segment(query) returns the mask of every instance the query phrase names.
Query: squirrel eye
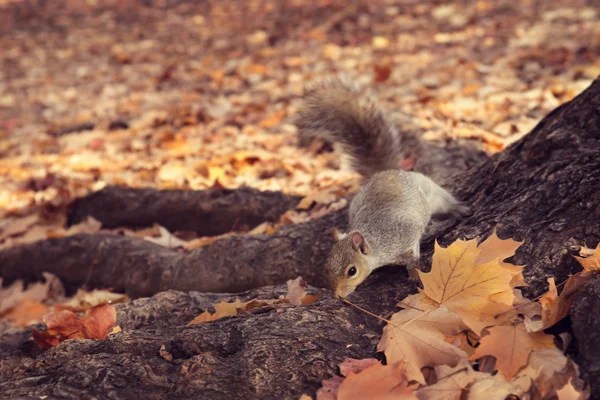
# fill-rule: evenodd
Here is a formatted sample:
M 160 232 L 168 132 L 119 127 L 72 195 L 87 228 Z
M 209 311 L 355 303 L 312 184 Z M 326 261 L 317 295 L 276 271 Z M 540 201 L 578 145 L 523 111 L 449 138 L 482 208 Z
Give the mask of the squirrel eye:
M 348 276 L 350 277 L 354 276 L 357 272 L 357 270 L 355 266 L 352 266 L 348 271 Z

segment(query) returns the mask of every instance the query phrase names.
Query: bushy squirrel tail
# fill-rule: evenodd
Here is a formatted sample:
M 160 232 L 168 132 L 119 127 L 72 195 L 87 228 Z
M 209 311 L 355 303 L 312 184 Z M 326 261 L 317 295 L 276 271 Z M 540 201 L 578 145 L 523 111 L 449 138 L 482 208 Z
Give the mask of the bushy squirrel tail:
M 309 91 L 305 96 L 304 101 L 296 117 L 295 124 L 299 128 L 300 144 L 305 145 L 317 137 L 333 143 L 339 143 L 345 153 L 349 156 L 351 164 L 354 170 L 366 177 L 370 177 L 377 172 L 392 169 L 398 169 L 402 154 L 400 147 L 401 138 L 398 129 L 391 123 L 387 121 L 379 107 L 370 98 L 361 98 L 358 92 L 347 84 L 337 80 L 325 83 Z

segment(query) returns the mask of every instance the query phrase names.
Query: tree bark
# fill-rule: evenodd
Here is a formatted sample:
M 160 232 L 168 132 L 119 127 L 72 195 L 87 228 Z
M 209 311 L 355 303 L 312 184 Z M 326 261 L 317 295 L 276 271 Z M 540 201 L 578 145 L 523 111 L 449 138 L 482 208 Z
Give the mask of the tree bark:
M 125 332 L 103 341 L 68 341 L 43 353 L 32 345 L 26 330 L 4 328 L 1 348 L 2 354 L 0 396 L 13 398 L 30 394 L 68 398 L 128 398 L 141 393 L 148 398 L 297 398 L 304 392 L 313 396 L 321 381 L 336 372 L 335 365 L 347 357 L 372 357 L 381 332 L 381 322 L 326 295 L 312 306 L 277 305 L 191 327 L 184 325 L 216 300 L 232 296 L 166 292 L 119 307 L 119 321 Z M 580 269 L 566 250 L 583 243 L 594 247 L 600 239 L 600 79 L 582 94 L 552 112 L 518 143 L 459 174 L 434 176 L 473 208 L 473 215 L 455 224 L 446 221 L 434 224 L 422 244 L 425 261 L 431 256 L 434 236 L 444 245 L 460 237 L 487 237 L 495 227 L 501 237 L 511 237 L 524 242 L 511 262 L 525 266 L 525 276 L 531 287 L 529 295 L 539 294 L 547 287 L 546 279 L 553 275 L 559 283 Z M 237 236 L 220 240 L 208 247 L 185 255 L 143 244 L 135 254 L 119 253 L 109 277 L 122 288 L 140 296 L 169 288 L 169 283 L 193 281 L 185 290 L 202 287 L 203 280 L 223 273 L 221 290 L 233 290 L 285 279 L 297 272 L 322 285 L 321 266 L 331 245 L 329 229 L 346 221 L 343 210 L 313 222 L 284 228 L 272 235 Z M 573 313 L 574 330 L 584 373 L 593 385 L 592 394 L 600 391 L 600 355 L 594 322 L 599 319 L 596 303 L 598 279 L 592 279 L 580 296 Z M 416 290 L 405 278 L 404 269 L 390 267 L 378 271 L 353 294 L 352 301 L 384 317 L 395 311 L 395 301 Z M 74 253 L 84 253 L 93 240 L 80 236 L 31 245 L 26 252 L 13 249 L 0 253 L 1 272 L 16 278 L 19 267 L 34 275 L 45 269 L 39 266 L 26 267 L 26 253 L 32 254 L 32 264 L 40 263 L 50 254 L 61 254 L 46 265 L 58 265 L 58 260 Z M 100 256 L 98 265 L 108 265 L 112 240 L 102 235 L 91 252 Z M 257 295 L 275 297 L 285 290 L 280 286 L 252 291 L 243 295 L 246 299 Z M 78 255 L 64 268 L 73 273 L 84 263 L 95 260 Z M 120 265 L 136 265 L 142 275 L 119 277 Z M 171 362 L 159 356 L 162 344 L 173 358 Z M 98 272 L 91 272 L 95 279 L 105 284 Z M 50 250 L 72 245 L 69 250 Z M 223 280 L 232 279 L 236 284 L 228 284 Z
M 192 231 L 201 236 L 210 236 L 252 228 L 263 222 L 275 222 L 287 210 L 295 207 L 301 198 L 297 196 L 288 196 L 278 192 L 262 192 L 255 189 L 244 187 L 236 190 L 216 189 L 203 191 L 136 189 L 113 186 L 91 194 L 75 201 L 69 213 L 68 223 L 71 225 L 83 221 L 86 217 L 91 216 L 100 221 L 105 228 L 131 227 L 135 228 L 151 226 L 155 224 L 162 225 L 170 231 Z

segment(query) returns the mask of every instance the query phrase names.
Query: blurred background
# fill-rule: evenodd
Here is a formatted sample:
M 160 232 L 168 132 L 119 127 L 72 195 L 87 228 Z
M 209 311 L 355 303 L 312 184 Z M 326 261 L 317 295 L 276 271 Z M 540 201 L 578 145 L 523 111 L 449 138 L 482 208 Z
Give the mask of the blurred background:
M 73 199 L 112 184 L 140 187 L 196 189 L 249 186 L 305 196 L 322 190 L 338 196 L 356 188 L 357 176 L 340 167 L 339 156 L 325 148 L 313 148 L 310 154 L 295 147 L 295 127 L 290 123 L 302 94 L 309 85 L 341 74 L 361 84 L 377 98 L 393 120 L 430 140 L 458 140 L 471 142 L 489 153 L 499 151 L 531 130 L 542 117 L 586 88 L 600 73 L 600 44 L 599 3 L 595 1 L 383 1 L 289 0 L 285 1 L 67 0 L 0 0 L 0 217 L 20 216 L 40 207 L 62 208 Z

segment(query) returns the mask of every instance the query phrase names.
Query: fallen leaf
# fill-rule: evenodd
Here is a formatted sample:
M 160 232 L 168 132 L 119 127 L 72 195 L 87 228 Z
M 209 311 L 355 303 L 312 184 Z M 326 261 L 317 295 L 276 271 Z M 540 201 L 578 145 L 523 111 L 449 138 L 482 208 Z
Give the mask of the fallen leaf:
M 521 246 L 523 242 L 514 241 L 511 238 L 503 240 L 498 237 L 495 230 L 494 230 L 490 236 L 484 241 L 480 243 L 477 247 L 480 252 L 475 261 L 477 265 L 485 264 L 496 259 L 502 264 L 512 265 L 507 263 L 503 260 L 514 255 L 516 250 Z
M 223 301 L 212 305 L 215 309 L 215 313 L 211 314 L 209 311 L 205 311 L 187 324 L 187 326 L 195 325 L 200 323 L 213 321 L 224 317 L 237 315 L 240 312 L 248 311 L 254 308 L 262 307 L 268 305 L 274 304 L 287 303 L 288 299 L 260 300 L 256 299 L 246 302 L 242 302 L 238 297 L 234 302 L 230 303 Z
M 336 194 L 330 190 L 326 190 L 322 191 L 316 192 L 304 197 L 298 204 L 295 209 L 304 210 L 308 209 L 314 204 L 322 204 L 327 205 L 335 201 L 337 198 Z
M 496 259 L 481 265 L 475 263 L 481 252 L 477 247 L 476 240 L 464 241 L 459 239 L 444 249 L 436 242 L 430 273 L 418 272 L 424 287 L 422 292 L 438 304 L 445 307 L 459 315 L 463 322 L 479 336 L 485 327 L 494 325 L 496 316 L 513 308 L 514 296 L 511 282 L 514 276 L 520 272 L 507 268 L 503 268 Z M 505 291 L 502 303 L 497 302 L 491 297 Z
M 307 285 L 303 278 L 299 276 L 296 279 L 287 281 L 287 285 L 288 293 L 286 296 L 290 303 L 297 306 L 302 305 L 308 305 L 313 303 L 321 297 L 322 297 L 322 292 L 315 295 L 309 295 L 306 290 Z
M 115 293 L 105 290 L 101 290 L 95 289 L 89 292 L 79 289 L 77 292 L 71 299 L 55 305 L 55 310 L 61 310 L 63 309 L 75 312 L 81 312 L 105 303 L 114 304 L 128 302 L 132 300 L 125 294 Z
M 41 321 L 43 316 L 49 312 L 49 308 L 45 305 L 38 301 L 26 298 L 1 316 L 1 320 L 5 321 L 21 327 L 24 327 Z
M 40 332 L 35 329 L 33 331 L 34 340 L 40 347 L 47 348 L 51 347 L 62 341 L 69 339 L 105 339 L 115 324 L 116 320 L 116 311 L 114 307 L 108 304 L 104 304 L 92 308 L 86 312 L 84 316 L 80 318 L 71 311 L 65 310 L 50 313 L 44 316 L 43 320 L 47 327 L 46 332 Z
M 496 368 L 508 379 L 512 379 L 522 367 L 526 365 L 531 352 L 541 348 L 550 348 L 554 347 L 554 337 L 540 332 L 529 333 L 522 322 L 517 324 L 496 326 L 488 328 L 489 334 L 481 338 L 480 344 L 477 348 L 474 355 L 469 358 L 473 360 L 480 358 L 485 355 L 492 355 L 497 359 Z
M 11 309 L 17 306 L 22 302 L 27 299 L 34 302 L 40 302 L 49 298 L 59 297 L 64 295 L 64 288 L 59 278 L 50 273 L 44 272 L 43 275 L 45 282 L 40 282 L 30 283 L 25 290 L 23 280 L 18 280 L 14 282 L 7 288 L 2 288 L 2 278 L 0 278 L 0 315 L 2 315 Z
M 317 390 L 316 397 L 317 400 L 336 400 L 338 391 L 341 384 L 344 378 L 337 376 L 335 376 L 326 380 L 322 380 L 322 387 Z
M 423 311 L 412 308 L 403 310 L 391 316 L 390 322 L 384 328 L 382 336 L 377 349 L 384 352 L 388 363 L 393 364 L 405 360 L 408 378 L 425 385 L 425 379 L 421 371 L 421 367 L 441 365 L 455 365 L 462 359 L 468 358 L 465 352 L 445 340 L 449 336 L 455 335 L 466 329 L 459 316 L 445 308 L 440 306 Z
M 159 225 L 159 231 L 160 235 L 158 238 L 152 237 L 144 237 L 144 239 L 159 245 L 170 248 L 185 247 L 186 242 L 176 237 L 172 234 L 165 228 Z
M 13 236 L 22 234 L 27 231 L 30 227 L 39 222 L 39 216 L 35 214 L 13 219 L 3 224 L 0 228 L 0 242 L 7 238 Z
M 434 369 L 437 382 L 420 388 L 416 391 L 417 397 L 421 400 L 459 400 L 463 399 L 465 394 L 469 392 L 469 386 L 480 379 L 486 379 L 491 376 L 485 373 L 474 371 L 467 360 L 463 360 L 454 367 L 445 366 L 436 366 Z
M 586 272 L 585 274 L 571 275 L 568 279 L 560 295 L 555 284 L 554 278 L 548 278 L 549 290 L 539 299 L 542 309 L 541 318 L 542 316 L 542 323 L 535 326 L 535 331 L 540 331 L 552 326 L 567 316 L 573 302 L 574 296 L 589 280 L 593 276 Z
M 379 363 L 379 361 L 373 358 L 361 359 L 346 358 L 340 365 L 339 363 L 340 372 L 343 376 L 347 376 L 351 373 L 355 374 L 359 373 L 365 369 Z
M 296 279 L 287 281 L 287 288 L 288 292 L 287 297 L 291 304 L 298 306 L 302 304 L 302 300 L 307 294 L 306 289 L 307 285 L 303 278 L 299 276 Z
M 109 332 L 108 336 L 116 334 L 122 332 L 122 330 L 120 326 L 114 326 L 110 332 Z
M 160 346 L 159 353 L 160 357 L 168 361 L 173 361 L 173 357 L 171 353 L 166 350 L 166 346 L 164 344 Z
M 405 399 L 418 400 L 412 389 L 408 387 L 408 380 L 404 362 L 399 362 L 392 365 L 384 365 L 377 363 L 357 374 L 350 372 L 348 376 L 341 382 L 337 394 L 337 400 L 363 399 L 378 400 L 392 399 L 397 400 Z
M 66 230 L 65 235 L 66 236 L 78 234 L 89 234 L 96 233 L 100 231 L 103 224 L 89 215 L 84 221 L 70 227 Z
M 385 82 L 391 76 L 392 70 L 390 64 L 382 64 L 384 65 L 375 64 L 374 66 L 373 64 L 374 77 L 374 81 L 377 83 Z
M 589 398 L 589 393 L 582 391 L 577 390 L 573 385 L 570 380 L 565 386 L 556 392 L 558 400 L 584 400 Z
M 584 246 L 580 251 L 580 255 L 586 255 L 586 257 L 573 256 L 582 266 L 586 271 L 590 272 L 595 271 L 600 269 L 600 244 L 599 242 L 595 250 L 590 249 Z

